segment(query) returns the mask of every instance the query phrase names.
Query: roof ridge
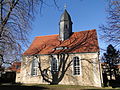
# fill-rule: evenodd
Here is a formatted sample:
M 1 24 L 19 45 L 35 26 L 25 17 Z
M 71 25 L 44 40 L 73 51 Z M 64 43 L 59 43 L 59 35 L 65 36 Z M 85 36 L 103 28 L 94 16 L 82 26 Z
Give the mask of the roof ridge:
M 91 30 L 79 31 L 77 32 L 81 32 L 92 31 L 97 30 L 95 29 L 91 29 Z M 73 33 L 74 33 L 74 32 L 73 31 Z
M 41 37 L 47 37 L 56 36 L 60 34 L 51 34 L 53 35 L 49 35 L 37 36 L 34 38 Z M 81 32 L 92 31 L 97 29 L 92 29 L 91 30 L 79 31 L 78 32 Z M 74 32 L 72 33 L 78 33 L 76 32 Z
M 37 36 L 35 37 L 40 37 L 51 36 L 57 36 L 59 34 L 51 34 L 53 35 L 49 35 Z

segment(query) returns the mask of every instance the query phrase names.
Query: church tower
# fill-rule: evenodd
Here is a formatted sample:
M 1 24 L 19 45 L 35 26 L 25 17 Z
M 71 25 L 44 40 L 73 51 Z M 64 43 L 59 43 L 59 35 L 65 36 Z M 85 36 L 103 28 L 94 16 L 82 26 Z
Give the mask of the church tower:
M 72 23 L 71 18 L 69 14 L 66 9 L 65 10 L 61 17 L 59 24 L 59 36 L 60 40 L 65 41 L 63 40 L 69 39 L 69 38 L 72 34 Z

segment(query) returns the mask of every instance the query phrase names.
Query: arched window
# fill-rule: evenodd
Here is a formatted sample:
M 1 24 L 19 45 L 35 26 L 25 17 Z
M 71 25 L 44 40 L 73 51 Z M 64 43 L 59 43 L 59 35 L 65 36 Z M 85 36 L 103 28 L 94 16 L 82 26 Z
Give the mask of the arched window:
M 53 57 L 52 56 L 51 65 L 51 72 L 56 72 L 58 70 L 57 65 L 57 59 Z
M 80 62 L 79 57 L 74 57 L 73 60 L 73 74 L 76 75 L 80 75 Z
M 31 75 L 34 76 L 38 75 L 38 61 L 36 57 L 32 62 Z

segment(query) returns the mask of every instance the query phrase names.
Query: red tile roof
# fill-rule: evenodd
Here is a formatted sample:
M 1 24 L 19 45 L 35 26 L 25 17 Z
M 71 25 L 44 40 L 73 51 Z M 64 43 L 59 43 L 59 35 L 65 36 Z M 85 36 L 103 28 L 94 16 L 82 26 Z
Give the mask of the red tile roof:
M 60 41 L 59 39 L 59 35 L 54 35 L 44 36 L 40 36 L 36 37 L 30 46 L 23 54 L 23 55 L 27 55 L 42 54 L 55 54 L 63 52 L 68 53 L 77 53 L 92 52 L 98 52 L 99 50 L 97 36 L 96 30 L 94 29 L 95 30 L 91 30 L 76 32 L 74 32 L 68 40 Z M 69 49 L 55 50 L 55 48 L 59 48 L 60 47 L 66 47 Z
M 20 72 L 21 62 L 14 62 L 11 67 L 10 67 L 6 70 L 9 70 L 14 71 L 19 73 Z

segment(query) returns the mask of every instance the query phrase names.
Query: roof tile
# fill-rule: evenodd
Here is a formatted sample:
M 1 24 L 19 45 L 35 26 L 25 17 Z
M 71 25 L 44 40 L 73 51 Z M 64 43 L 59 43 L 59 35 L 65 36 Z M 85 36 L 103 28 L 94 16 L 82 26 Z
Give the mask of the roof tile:
M 51 54 L 64 53 L 62 52 L 69 53 L 75 53 L 90 52 L 98 52 L 99 50 L 97 36 L 97 34 L 95 28 L 94 30 L 89 30 L 77 32 L 74 32 L 69 39 L 62 41 L 60 41 L 58 35 L 54 35 L 42 36 L 37 36 L 34 40 L 30 46 L 23 54 L 23 55 L 27 55 L 42 54 Z M 60 47 L 68 47 L 68 49 L 55 50 L 55 48 L 59 48 Z

